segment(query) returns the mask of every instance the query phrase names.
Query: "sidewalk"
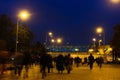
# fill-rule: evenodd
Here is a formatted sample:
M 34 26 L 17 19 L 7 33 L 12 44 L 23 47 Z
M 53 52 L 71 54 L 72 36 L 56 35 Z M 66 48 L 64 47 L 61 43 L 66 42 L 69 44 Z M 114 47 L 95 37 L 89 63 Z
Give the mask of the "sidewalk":
M 78 68 L 74 66 L 72 72 L 69 74 L 68 75 L 66 71 L 63 72 L 63 74 L 58 74 L 57 70 L 55 69 L 54 68 L 53 73 L 51 73 L 47 74 L 47 77 L 43 80 L 120 80 L 120 75 L 119 77 L 120 69 L 120 65 L 116 64 L 104 64 L 101 70 L 96 64 L 95 64 L 92 71 L 91 69 L 90 71 L 89 66 L 85 65 L 78 67 Z M 4 74 L 5 75 L 0 75 L 0 80 L 42 80 L 40 70 L 39 72 L 39 67 L 38 65 L 36 66 L 31 67 L 28 74 L 28 78 L 24 78 L 24 70 L 23 68 L 22 75 L 19 77 L 15 76 L 12 71 L 9 71 Z

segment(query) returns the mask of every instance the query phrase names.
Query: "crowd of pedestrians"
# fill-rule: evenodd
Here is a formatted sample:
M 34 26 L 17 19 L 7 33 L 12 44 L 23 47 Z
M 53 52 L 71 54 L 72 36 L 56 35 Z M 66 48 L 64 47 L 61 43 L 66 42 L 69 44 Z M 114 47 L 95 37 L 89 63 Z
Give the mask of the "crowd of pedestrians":
M 89 67 L 91 71 L 93 69 L 93 65 L 95 61 L 101 69 L 103 62 L 103 57 L 102 56 L 98 57 L 95 59 L 93 55 L 91 53 L 89 56 L 84 58 L 84 61 L 81 61 L 83 60 L 79 57 L 78 56 L 74 58 L 71 57 L 70 54 L 66 55 L 63 55 L 61 54 L 56 57 L 52 58 L 53 57 L 49 54 L 45 54 L 42 56 L 41 57 L 40 62 L 41 60 L 40 64 L 41 62 L 41 69 L 43 72 L 44 76 L 43 79 L 45 77 L 47 72 L 46 73 L 46 69 L 48 69 L 48 73 L 50 73 L 50 70 L 52 73 L 52 69 L 55 68 L 56 68 L 59 74 L 60 74 L 64 73 L 62 72 L 66 70 L 69 75 L 72 70 L 72 65 L 75 64 L 77 68 L 78 67 L 79 67 L 81 63 L 82 65 L 87 64 Z
M 28 70 L 31 63 L 32 58 L 31 57 L 29 53 L 25 52 L 23 53 L 25 54 L 17 53 L 19 54 L 15 54 L 13 62 L 14 70 L 15 75 L 20 76 L 21 76 L 21 72 L 24 66 L 25 69 L 25 72 L 24 77 L 28 77 Z
M 42 74 L 42 78 L 45 78 L 48 73 L 52 73 L 53 72 L 53 68 L 57 70 L 59 74 L 61 74 L 66 70 L 67 73 L 70 74 L 73 68 L 72 67 L 74 63 L 77 66 L 75 67 L 79 67 L 81 63 L 81 65 L 87 64 L 90 68 L 91 71 L 93 68 L 93 64 L 95 61 L 100 68 L 102 67 L 103 60 L 102 56 L 98 57 L 95 59 L 93 55 L 91 54 L 87 57 L 84 58 L 84 61 L 82 61 L 82 59 L 78 56 L 74 58 L 72 58 L 70 54 L 64 55 L 61 54 L 55 57 L 52 57 L 52 55 L 45 53 L 41 55 L 39 55 L 35 57 L 31 56 L 28 52 L 24 52 L 23 54 L 18 54 L 14 55 L 13 66 L 14 66 L 13 71 L 14 69 L 14 74 L 18 76 L 21 76 L 21 73 L 23 68 L 25 69 L 24 78 L 27 78 L 28 76 L 29 68 L 34 64 L 39 64 L 40 66 L 40 71 Z

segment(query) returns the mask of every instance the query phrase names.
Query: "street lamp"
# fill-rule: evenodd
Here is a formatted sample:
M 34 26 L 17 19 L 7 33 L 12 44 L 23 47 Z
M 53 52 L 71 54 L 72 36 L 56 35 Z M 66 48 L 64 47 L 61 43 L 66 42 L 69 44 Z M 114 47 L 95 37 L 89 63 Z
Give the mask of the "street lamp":
M 105 54 L 104 52 L 105 48 L 105 30 L 104 32 L 102 27 L 98 27 L 97 29 L 96 27 L 96 33 L 100 34 L 99 35 L 98 39 L 99 37 L 98 41 L 99 49 L 100 54 L 101 52 L 101 51 Z M 101 44 L 101 43 L 103 43 L 102 47 Z
M 51 32 L 50 32 L 47 34 L 51 37 L 53 37 L 53 33 Z
M 103 43 L 105 46 L 105 32 L 104 32 L 102 27 L 98 27 L 97 29 L 96 27 L 96 33 L 98 33 L 99 37 L 103 37 L 102 40 L 103 40 Z M 102 39 L 100 39 L 98 39 L 100 40 Z M 100 43 L 101 42 L 102 42 L 101 40 Z
M 51 38 L 53 37 L 53 33 L 52 32 L 48 32 L 46 36 L 45 44 L 47 48 L 48 41 L 51 41 L 52 42 Z M 50 38 L 50 39 L 49 40 L 49 38 Z
M 102 27 L 98 27 L 96 30 L 96 31 L 99 35 L 100 37 L 101 35 L 103 32 L 103 31 Z
M 16 32 L 16 43 L 15 52 L 17 55 L 18 42 L 19 44 L 18 37 L 18 33 L 19 27 L 18 29 L 19 25 L 19 21 L 22 20 L 27 20 L 30 16 L 29 12 L 25 10 L 23 10 L 19 12 L 17 21 Z
M 56 41 L 53 39 L 51 39 L 51 42 L 54 43 Z
M 57 38 L 55 39 L 51 39 L 51 43 L 52 43 L 53 50 L 55 50 L 55 44 L 57 49 L 57 44 L 59 44 L 63 41 L 62 40 L 61 38 Z
M 62 41 L 62 39 L 60 38 L 59 39 L 58 37 L 57 42 L 59 45 Z
M 102 40 L 101 39 L 97 42 L 99 42 L 99 47 L 101 44 Z
M 28 19 L 31 15 L 27 10 L 21 10 L 23 11 L 19 11 L 18 15 L 18 19 L 23 20 L 24 20 L 24 21 Z
M 52 46 L 54 50 L 54 48 L 56 43 L 60 44 L 62 41 L 62 39 L 60 38 L 54 38 L 53 36 L 53 32 L 48 32 L 48 35 L 47 33 L 45 44 L 47 48 L 47 43 L 49 44 L 49 48 L 51 44 L 51 48 Z M 48 38 L 49 38 L 49 39 L 48 40 Z M 48 42 L 48 41 L 49 41 L 50 42 Z
M 93 43 L 94 49 L 96 45 L 95 44 L 96 42 L 96 38 L 93 38 Z

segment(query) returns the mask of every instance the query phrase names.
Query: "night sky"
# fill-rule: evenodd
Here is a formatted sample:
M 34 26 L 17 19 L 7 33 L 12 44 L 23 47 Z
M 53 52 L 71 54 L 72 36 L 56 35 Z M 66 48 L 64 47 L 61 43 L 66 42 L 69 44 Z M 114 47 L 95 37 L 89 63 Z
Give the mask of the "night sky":
M 88 45 L 92 43 L 92 39 L 96 33 L 95 32 L 95 28 L 99 27 L 97 26 L 102 26 L 104 30 L 105 34 L 105 38 L 106 43 L 109 43 L 110 39 L 111 40 L 113 33 L 112 27 L 119 23 L 120 23 L 120 4 L 114 4 L 109 1 L 111 0 L 0 0 L 0 14 L 5 14 L 9 15 L 14 22 L 18 21 L 17 20 L 17 14 L 19 10 L 25 9 L 29 11 L 32 14 L 29 20 L 26 21 L 26 23 L 30 28 L 33 33 L 34 33 L 35 37 L 34 41 L 38 41 L 38 40 L 43 43 L 44 42 L 48 32 L 51 31 L 53 32 L 55 38 L 56 37 L 61 37 L 63 38 L 63 42 L 65 45 L 68 41 L 71 45 Z

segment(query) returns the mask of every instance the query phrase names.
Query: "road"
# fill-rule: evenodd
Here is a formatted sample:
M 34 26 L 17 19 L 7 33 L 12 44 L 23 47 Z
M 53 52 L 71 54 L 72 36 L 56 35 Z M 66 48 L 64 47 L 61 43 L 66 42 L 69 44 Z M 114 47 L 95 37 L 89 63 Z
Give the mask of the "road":
M 120 75 L 119 77 L 120 69 L 120 65 L 118 64 L 104 64 L 102 68 L 100 69 L 95 63 L 94 66 L 92 70 L 90 70 L 88 65 L 82 65 L 84 66 L 80 65 L 77 69 L 77 66 L 76 68 L 74 64 L 73 69 L 71 73 L 69 74 L 68 75 L 66 71 L 63 72 L 63 74 L 58 74 L 57 70 L 55 69 L 53 69 L 53 72 L 49 73 L 44 80 L 120 80 Z M 32 65 L 34 66 L 30 67 L 29 71 L 28 76 L 27 78 L 24 78 L 25 71 L 23 68 L 22 73 L 20 77 L 14 75 L 13 72 L 14 71 L 7 71 L 3 74 L 5 75 L 0 75 L 0 80 L 42 80 L 41 76 L 40 69 L 39 65 Z

